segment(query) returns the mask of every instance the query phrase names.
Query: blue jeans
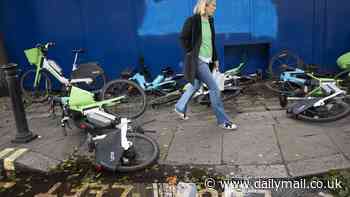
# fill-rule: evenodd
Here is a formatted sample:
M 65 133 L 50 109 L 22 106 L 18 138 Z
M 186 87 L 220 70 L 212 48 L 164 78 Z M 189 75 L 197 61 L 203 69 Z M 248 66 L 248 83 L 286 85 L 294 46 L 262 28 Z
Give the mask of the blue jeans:
M 187 105 L 189 101 L 192 97 L 195 92 L 200 88 L 202 83 L 204 82 L 207 86 L 209 89 L 209 94 L 211 105 L 212 108 L 216 116 L 218 124 L 222 124 L 227 122 L 231 122 L 230 119 L 224 110 L 223 103 L 220 96 L 221 93 L 210 71 L 209 66 L 208 64 L 200 60 L 198 60 L 199 62 L 197 71 L 196 76 L 197 76 L 194 82 L 194 84 L 190 84 L 189 86 L 181 97 L 178 101 L 175 106 L 176 110 L 183 113 L 186 113 L 187 107 Z

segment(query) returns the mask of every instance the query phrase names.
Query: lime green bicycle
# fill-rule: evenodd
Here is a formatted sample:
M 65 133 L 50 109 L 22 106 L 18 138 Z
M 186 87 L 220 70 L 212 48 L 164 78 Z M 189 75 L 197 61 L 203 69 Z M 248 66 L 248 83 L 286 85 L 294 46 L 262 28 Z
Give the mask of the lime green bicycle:
M 51 42 L 44 44 L 39 44 L 34 48 L 28 49 L 24 51 L 29 63 L 36 67 L 27 71 L 22 75 L 20 81 L 21 89 L 26 100 L 33 102 L 43 102 L 49 98 L 52 87 L 52 83 L 50 77 L 50 75 L 57 79 L 60 83 L 67 87 L 73 84 L 82 88 L 86 90 L 93 91 L 99 90 L 104 86 L 106 82 L 106 78 L 103 69 L 96 63 L 89 63 L 77 65 L 78 59 L 79 54 L 85 51 L 82 49 L 76 49 L 72 51 L 75 55 L 74 61 L 72 66 L 72 70 L 71 77 L 67 78 L 63 75 L 62 68 L 54 61 L 49 59 L 47 55 L 49 48 L 54 46 L 55 44 Z
M 144 135 L 145 130 L 133 128 L 130 124 L 131 119 L 137 118 L 144 113 L 146 106 L 146 96 L 143 90 L 133 82 L 126 80 L 115 80 L 110 82 L 102 89 L 102 101 L 96 101 L 95 94 L 74 86 L 69 86 L 68 97 L 54 97 L 51 99 L 52 109 L 55 109 L 55 104 L 60 104 L 62 111 L 61 125 L 66 136 L 66 126 L 70 127 L 69 120 L 72 120 L 77 127 L 86 131 L 88 136 L 88 144 L 90 153 L 95 151 L 95 159 L 98 166 L 112 171 L 129 172 L 143 169 L 155 162 L 159 156 L 159 148 L 157 142 L 149 136 Z

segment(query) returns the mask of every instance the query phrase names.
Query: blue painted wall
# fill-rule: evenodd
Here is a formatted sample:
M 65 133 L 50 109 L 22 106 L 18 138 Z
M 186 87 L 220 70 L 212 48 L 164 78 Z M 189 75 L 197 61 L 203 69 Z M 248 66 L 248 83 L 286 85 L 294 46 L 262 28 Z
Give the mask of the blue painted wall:
M 69 73 L 73 59 L 71 51 L 74 48 L 87 48 L 88 52 L 81 57 L 81 61 L 88 61 L 95 60 L 99 61 L 107 72 L 109 79 L 116 78 L 124 68 L 137 66 L 138 56 L 144 56 L 146 64 L 150 67 L 154 76 L 164 65 L 171 65 L 176 71 L 181 71 L 183 53 L 178 40 L 178 34 L 186 17 L 190 16 L 196 0 L 130 0 L 124 1 L 102 0 L 33 0 L 29 1 L 11 0 L 1 0 L 0 5 L 0 31 L 4 34 L 6 47 L 10 61 L 19 63 L 25 70 L 28 66 L 22 51 L 26 48 L 30 48 L 39 42 L 55 41 L 57 45 L 50 52 L 50 56 L 62 66 L 65 72 Z M 243 52 L 248 52 L 250 57 L 248 72 L 254 72 L 257 68 L 266 69 L 268 59 L 273 54 L 284 48 L 288 48 L 301 56 L 307 63 L 320 64 L 322 72 L 333 72 L 338 71 L 335 63 L 337 57 L 350 49 L 350 23 L 346 22 L 350 7 L 350 2 L 346 0 L 308 0 L 218 0 L 215 18 L 217 37 L 217 42 L 221 63 L 225 69 L 238 61 Z

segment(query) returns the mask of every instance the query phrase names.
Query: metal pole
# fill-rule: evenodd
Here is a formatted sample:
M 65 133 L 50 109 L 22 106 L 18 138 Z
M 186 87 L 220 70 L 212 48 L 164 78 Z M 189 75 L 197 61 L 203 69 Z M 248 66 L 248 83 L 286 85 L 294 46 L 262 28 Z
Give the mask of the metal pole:
M 38 137 L 37 135 L 32 133 L 28 128 L 27 120 L 26 117 L 24 109 L 22 97 L 19 84 L 18 82 L 17 65 L 12 63 L 10 63 L 1 67 L 4 69 L 9 93 L 11 99 L 12 107 L 15 119 L 17 131 L 15 139 L 10 142 L 15 143 L 26 143 L 33 140 Z
M 0 65 L 8 64 L 7 63 L 7 58 L 4 45 L 4 40 L 3 35 L 0 31 Z M 3 70 L 0 69 L 0 97 L 3 96 L 8 96 L 7 83 L 6 85 L 5 75 L 3 71 Z

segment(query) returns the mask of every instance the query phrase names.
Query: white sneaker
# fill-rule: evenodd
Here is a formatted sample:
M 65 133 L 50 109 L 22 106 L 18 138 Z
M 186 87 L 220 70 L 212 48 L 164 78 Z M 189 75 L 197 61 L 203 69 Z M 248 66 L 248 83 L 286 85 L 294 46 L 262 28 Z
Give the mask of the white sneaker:
M 238 126 L 230 122 L 225 122 L 227 123 L 220 124 L 219 127 L 220 127 L 227 130 L 235 130 L 239 127 Z
M 190 119 L 185 115 L 186 114 L 178 111 L 177 110 L 175 107 L 174 111 L 179 115 L 181 119 L 186 120 Z

